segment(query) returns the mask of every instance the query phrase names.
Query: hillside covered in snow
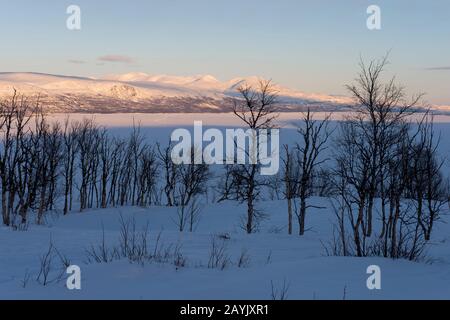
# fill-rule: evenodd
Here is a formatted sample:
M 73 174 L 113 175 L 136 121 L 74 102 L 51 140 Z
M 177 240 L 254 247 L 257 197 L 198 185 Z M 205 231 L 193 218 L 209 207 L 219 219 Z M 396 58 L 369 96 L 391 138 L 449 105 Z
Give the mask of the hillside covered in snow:
M 236 96 L 237 89 L 244 84 L 257 86 L 261 78 L 256 77 L 238 78 L 223 82 L 209 75 L 186 77 L 159 75 L 154 76 L 143 73 L 131 73 L 119 75 L 111 75 L 100 78 L 93 78 L 73 77 L 34 73 L 0 73 L 0 98 L 4 99 L 12 96 L 14 89 L 21 94 L 33 98 L 38 97 L 47 112 L 94 113 L 138 113 L 182 113 L 205 112 L 229 112 L 232 107 L 232 98 Z M 347 110 L 351 104 L 351 100 L 346 97 L 316 94 L 308 94 L 279 86 L 275 86 L 279 98 L 278 109 L 285 112 L 305 110 L 308 106 L 317 111 L 324 111 Z

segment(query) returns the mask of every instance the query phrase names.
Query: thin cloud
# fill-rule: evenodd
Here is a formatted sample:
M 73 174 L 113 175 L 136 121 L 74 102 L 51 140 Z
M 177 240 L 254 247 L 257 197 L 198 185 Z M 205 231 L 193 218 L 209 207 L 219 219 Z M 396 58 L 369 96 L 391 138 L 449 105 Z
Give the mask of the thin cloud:
M 85 64 L 86 62 L 86 61 L 74 59 L 71 59 L 67 61 L 68 63 L 75 64 Z
M 133 63 L 134 61 L 134 59 L 128 56 L 120 55 L 106 55 L 98 58 L 98 61 L 108 62 L 119 63 Z
M 433 67 L 427 68 L 427 70 L 432 71 L 437 71 L 450 70 L 450 66 L 440 66 L 436 67 Z

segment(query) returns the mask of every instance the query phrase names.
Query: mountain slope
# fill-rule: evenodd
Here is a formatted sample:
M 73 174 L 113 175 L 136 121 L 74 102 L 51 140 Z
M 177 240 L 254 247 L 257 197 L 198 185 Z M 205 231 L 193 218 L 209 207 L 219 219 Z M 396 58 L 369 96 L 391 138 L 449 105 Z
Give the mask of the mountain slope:
M 210 75 L 202 75 L 187 77 L 163 75 L 150 75 L 143 73 L 131 73 L 119 75 L 111 75 L 96 79 L 92 78 L 74 77 L 35 73 L 0 73 L 0 98 L 4 99 L 11 96 L 15 88 L 19 93 L 29 97 L 39 97 L 47 112 L 79 112 L 96 113 L 141 112 L 147 113 L 158 112 L 226 112 L 231 110 L 231 99 L 236 96 L 236 91 L 238 87 L 245 83 L 255 86 L 260 79 L 256 77 L 238 78 L 222 82 Z M 350 98 L 334 96 L 307 94 L 279 86 L 275 86 L 279 96 L 278 111 L 298 111 L 310 107 L 316 110 L 346 110 L 351 103 Z

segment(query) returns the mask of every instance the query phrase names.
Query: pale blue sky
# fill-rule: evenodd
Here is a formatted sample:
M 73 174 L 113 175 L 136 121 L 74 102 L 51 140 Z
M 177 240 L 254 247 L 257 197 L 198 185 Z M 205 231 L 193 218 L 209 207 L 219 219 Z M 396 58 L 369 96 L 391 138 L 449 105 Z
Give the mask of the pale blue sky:
M 224 81 L 234 77 L 255 75 L 271 78 L 276 82 L 303 91 L 336 94 L 345 93 L 344 85 L 354 78 L 360 54 L 367 58 L 379 57 L 391 49 L 389 73 L 397 75 L 399 81 L 408 87 L 410 92 L 425 91 L 429 102 L 450 105 L 450 0 L 388 0 L 384 1 L 348 0 L 335 1 L 327 0 L 272 0 L 222 0 L 131 0 L 127 1 L 93 0 L 0 0 L 0 71 L 29 71 L 69 75 L 96 76 L 104 74 L 140 71 L 152 74 L 171 74 L 178 75 L 211 74 Z M 382 11 L 382 31 L 369 31 L 366 27 L 366 10 L 369 4 L 378 4 Z M 69 31 L 66 27 L 66 8 L 71 4 L 80 5 L 82 12 L 82 31 Z M 99 56 L 118 55 L 133 58 L 132 62 L 100 62 Z M 85 62 L 76 64 L 74 60 Z

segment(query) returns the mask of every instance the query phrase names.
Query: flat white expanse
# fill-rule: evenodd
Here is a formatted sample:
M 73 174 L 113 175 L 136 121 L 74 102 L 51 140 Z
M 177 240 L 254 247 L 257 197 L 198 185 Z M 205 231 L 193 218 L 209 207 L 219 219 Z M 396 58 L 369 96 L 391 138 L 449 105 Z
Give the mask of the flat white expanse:
M 233 113 L 199 113 L 171 114 L 157 113 L 153 114 L 145 113 L 127 113 L 105 114 L 69 114 L 71 120 L 81 120 L 85 118 L 94 119 L 100 125 L 108 127 L 131 127 L 133 123 L 138 124 L 144 127 L 163 127 L 186 126 L 192 126 L 195 121 L 202 121 L 205 126 L 241 126 L 242 124 L 238 118 Z M 302 113 L 280 113 L 277 122 L 280 127 L 290 126 L 293 121 L 296 122 L 301 119 Z M 450 115 L 437 115 L 434 119 L 436 123 L 450 123 Z M 349 114 L 345 112 L 335 112 L 331 114 L 331 120 L 342 120 Z M 69 116 L 65 114 L 50 114 L 48 118 L 61 121 Z M 319 120 L 324 118 L 330 113 L 316 112 L 313 117 Z M 418 114 L 413 117 L 416 121 L 421 118 L 422 114 Z
M 346 299 L 450 299 L 450 235 L 446 224 L 438 223 L 433 241 L 428 251 L 430 263 L 418 263 L 401 260 L 395 261 L 389 259 L 330 257 L 326 256 L 322 245 L 331 239 L 333 216 L 331 209 L 312 210 L 307 218 L 310 229 L 304 237 L 286 235 L 286 205 L 284 201 L 272 201 L 259 204 L 271 217 L 262 224 L 260 233 L 247 236 L 239 226 L 240 219 L 245 212 L 245 206 L 229 203 L 204 206 L 203 216 L 195 233 L 178 233 L 172 220 L 176 215 L 176 210 L 168 208 L 124 208 L 88 211 L 48 220 L 48 225 L 44 227 L 33 226 L 26 232 L 16 232 L 0 227 L 0 299 L 229 299 L 271 299 L 271 280 L 276 289 L 280 289 L 285 281 L 289 286 L 288 299 L 343 299 L 345 294 Z M 171 263 L 130 264 L 127 260 L 116 261 L 108 264 L 86 264 L 86 248 L 102 243 L 102 225 L 105 230 L 105 242 L 111 246 L 118 244 L 120 214 L 125 218 L 135 217 L 139 230 L 149 222 L 149 250 L 153 251 L 159 233 L 161 232 L 160 246 L 181 245 L 181 251 L 187 262 L 185 268 L 177 268 Z M 80 265 L 82 273 L 82 290 L 70 291 L 65 288 L 65 280 L 44 286 L 37 284 L 34 280 L 39 270 L 39 259 L 47 250 L 50 239 L 58 250 L 69 258 L 71 263 Z M 207 268 L 211 243 L 211 235 L 229 233 L 230 239 L 226 241 L 226 251 L 231 263 L 225 270 Z M 366 268 L 371 265 L 380 265 L 382 273 L 382 290 L 369 291 L 366 286 Z M 238 268 L 237 263 L 242 250 L 247 250 L 250 260 L 246 268 Z M 315 198 L 312 203 L 327 206 L 329 200 Z M 60 271 L 59 260 L 55 257 L 53 277 Z M 27 273 L 32 275 L 25 288 L 22 283 Z

